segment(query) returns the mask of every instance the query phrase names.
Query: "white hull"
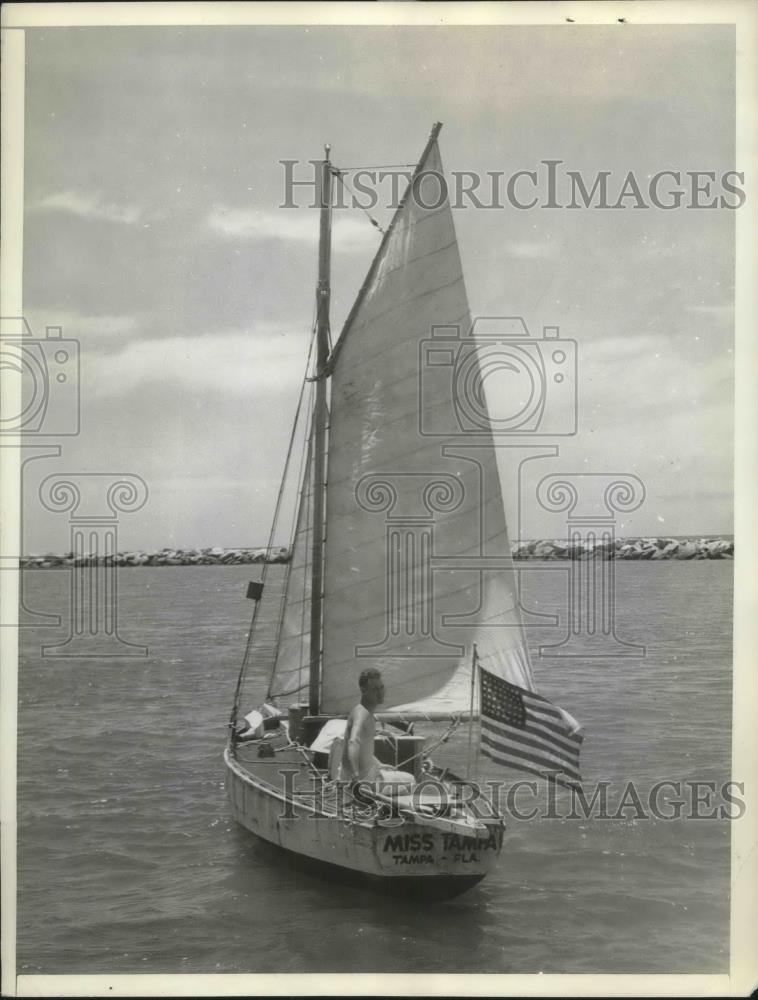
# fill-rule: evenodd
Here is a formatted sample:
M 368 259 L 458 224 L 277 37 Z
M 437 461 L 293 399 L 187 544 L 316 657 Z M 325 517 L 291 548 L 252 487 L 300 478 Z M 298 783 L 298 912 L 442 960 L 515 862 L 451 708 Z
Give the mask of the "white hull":
M 438 828 L 432 823 L 410 819 L 394 820 L 395 825 L 383 825 L 375 819 L 363 820 L 325 813 L 312 804 L 284 794 L 283 788 L 256 774 L 233 758 L 228 748 L 225 752 L 227 794 L 234 819 L 247 829 L 265 840 L 316 864 L 332 866 L 343 875 L 354 876 L 356 880 L 378 881 L 386 888 L 412 889 L 448 896 L 464 891 L 486 876 L 497 863 L 502 845 L 503 823 L 499 818 L 483 821 L 485 830 L 468 836 Z

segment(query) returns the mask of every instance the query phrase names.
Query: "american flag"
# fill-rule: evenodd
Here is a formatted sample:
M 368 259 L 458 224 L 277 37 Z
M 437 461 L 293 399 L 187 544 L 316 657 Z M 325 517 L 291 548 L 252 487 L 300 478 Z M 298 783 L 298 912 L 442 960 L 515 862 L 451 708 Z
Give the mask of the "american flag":
M 481 752 L 498 763 L 523 771 L 536 774 L 568 787 L 581 787 L 579 755 L 583 738 L 574 720 L 566 713 L 538 694 L 510 683 L 480 667 L 481 719 Z

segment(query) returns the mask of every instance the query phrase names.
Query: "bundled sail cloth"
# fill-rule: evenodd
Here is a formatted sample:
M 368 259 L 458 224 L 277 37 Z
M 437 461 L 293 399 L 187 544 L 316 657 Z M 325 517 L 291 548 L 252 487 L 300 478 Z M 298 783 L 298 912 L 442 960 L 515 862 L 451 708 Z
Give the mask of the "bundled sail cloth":
M 265 729 L 270 727 L 275 724 L 278 719 L 282 717 L 283 713 L 274 706 L 265 702 L 259 709 L 252 710 L 244 718 L 247 727 L 239 733 L 239 738 L 244 739 L 257 738 L 263 735 Z
M 578 723 L 565 711 L 553 705 L 544 697 L 510 683 L 480 667 L 481 715 L 481 752 L 496 762 L 524 772 L 535 774 L 568 787 L 581 787 L 580 751 L 583 738 Z

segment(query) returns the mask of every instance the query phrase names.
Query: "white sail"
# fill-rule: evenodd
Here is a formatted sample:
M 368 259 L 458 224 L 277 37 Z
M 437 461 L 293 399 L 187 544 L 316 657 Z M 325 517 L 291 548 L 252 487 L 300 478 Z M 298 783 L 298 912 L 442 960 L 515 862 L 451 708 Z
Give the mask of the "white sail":
M 469 709 L 471 649 L 476 642 L 482 666 L 524 688 L 534 688 L 520 619 L 493 440 L 486 421 L 472 427 L 459 423 L 459 392 L 454 381 L 464 365 L 467 384 L 477 386 L 477 350 L 471 339 L 468 305 L 450 207 L 444 191 L 438 146 L 435 139 L 428 146 L 419 181 L 396 214 L 334 353 L 328 462 L 321 711 L 341 713 L 356 702 L 359 672 L 372 665 L 382 670 L 387 691 L 386 709 L 455 712 Z
M 311 557 L 313 533 L 313 465 L 311 440 L 307 447 L 295 527 L 281 613 L 281 620 L 275 663 L 267 697 L 274 699 L 284 699 L 284 705 L 307 698 L 309 684 L 311 577 Z

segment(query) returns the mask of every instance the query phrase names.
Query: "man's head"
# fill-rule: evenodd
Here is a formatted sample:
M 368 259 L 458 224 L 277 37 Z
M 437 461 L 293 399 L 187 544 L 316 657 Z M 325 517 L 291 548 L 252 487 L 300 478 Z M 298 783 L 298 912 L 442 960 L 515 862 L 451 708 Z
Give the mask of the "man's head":
M 383 702 L 385 692 L 384 685 L 380 671 L 375 668 L 368 668 L 363 670 L 359 678 L 359 684 L 361 692 L 361 700 L 364 705 L 369 708 L 375 707 Z

